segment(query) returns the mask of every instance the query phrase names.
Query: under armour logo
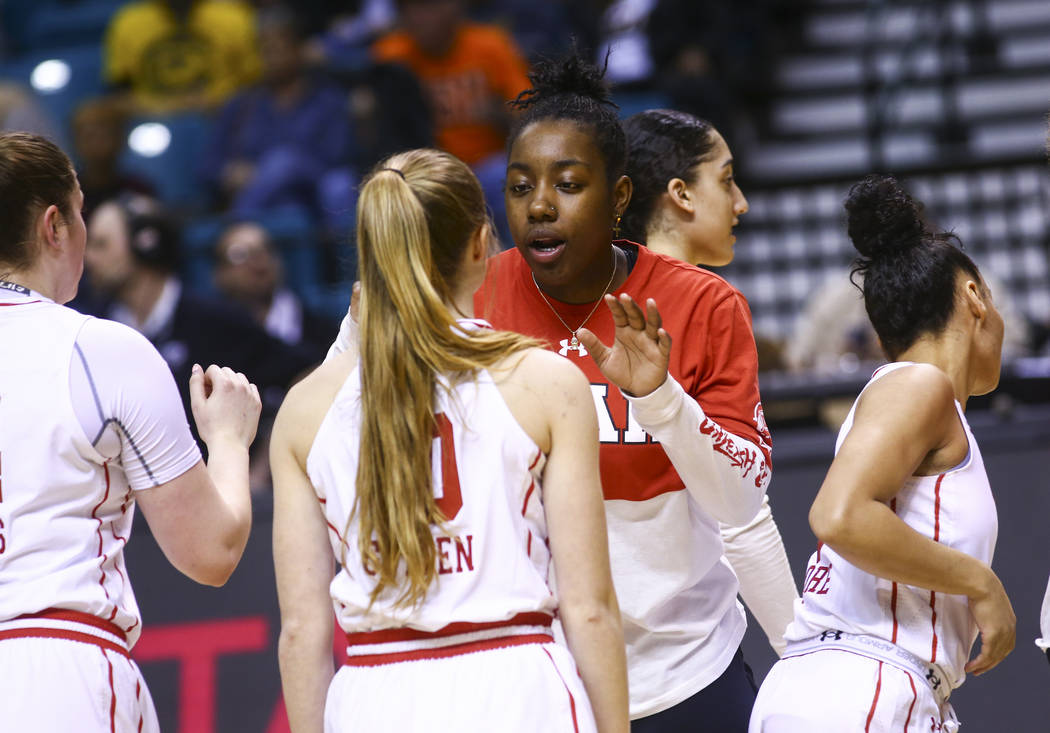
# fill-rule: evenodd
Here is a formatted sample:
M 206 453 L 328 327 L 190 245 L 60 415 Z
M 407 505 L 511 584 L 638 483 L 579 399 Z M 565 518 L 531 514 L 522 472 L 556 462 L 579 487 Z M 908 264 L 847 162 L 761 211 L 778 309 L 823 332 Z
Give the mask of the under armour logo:
M 574 338 L 571 343 L 569 339 L 563 339 L 559 342 L 561 347 L 558 352 L 561 356 L 568 356 L 570 351 L 574 351 L 578 353 L 579 356 L 585 356 L 589 354 L 585 347 Z
M 929 669 L 926 674 L 926 678 L 930 684 L 935 691 L 940 685 L 941 681 L 937 674 L 931 669 Z
M 829 639 L 840 640 L 842 636 L 843 632 L 839 630 L 826 630 L 821 633 L 820 638 L 821 641 L 825 641 Z

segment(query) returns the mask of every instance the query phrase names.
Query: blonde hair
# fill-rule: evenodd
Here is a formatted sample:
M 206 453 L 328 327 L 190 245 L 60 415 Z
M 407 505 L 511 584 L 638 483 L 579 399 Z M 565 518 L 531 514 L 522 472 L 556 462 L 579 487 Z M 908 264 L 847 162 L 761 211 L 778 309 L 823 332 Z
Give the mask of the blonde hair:
M 357 238 L 362 289 L 360 327 L 361 433 L 354 513 L 359 522 L 358 548 L 365 566 L 375 572 L 377 581 L 371 595 L 372 603 L 386 587 L 399 585 L 398 568 L 404 560 L 406 585 L 396 603 L 408 607 L 422 601 L 436 574 L 436 551 L 432 528 L 447 521 L 436 504 L 432 481 L 432 442 L 436 433 L 435 398 L 439 374 L 455 383 L 536 342 L 516 334 L 485 329 L 467 332 L 456 327 L 456 319 L 447 307 L 470 239 L 489 223 L 480 184 L 468 167 L 456 158 L 438 150 L 421 149 L 396 154 L 379 164 L 362 186 L 357 206 Z

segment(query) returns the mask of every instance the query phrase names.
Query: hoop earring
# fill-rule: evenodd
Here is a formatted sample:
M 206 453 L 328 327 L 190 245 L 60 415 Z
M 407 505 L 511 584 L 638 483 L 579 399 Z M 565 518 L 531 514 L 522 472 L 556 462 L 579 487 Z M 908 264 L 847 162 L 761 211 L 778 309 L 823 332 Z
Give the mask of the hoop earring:
M 613 235 L 615 239 L 621 238 L 621 225 L 622 215 L 617 214 L 615 222 L 613 228 Z

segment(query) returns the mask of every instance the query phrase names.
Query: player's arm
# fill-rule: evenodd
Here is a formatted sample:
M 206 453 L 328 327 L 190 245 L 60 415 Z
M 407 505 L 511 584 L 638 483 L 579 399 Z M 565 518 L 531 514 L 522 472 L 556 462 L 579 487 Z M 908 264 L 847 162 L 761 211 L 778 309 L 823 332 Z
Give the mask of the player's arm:
M 589 331 L 580 328 L 578 335 L 606 377 L 619 387 L 631 404 L 632 412 L 641 426 L 661 444 L 689 492 L 706 512 L 719 521 L 736 525 L 750 521 L 758 511 L 769 477 L 768 459 L 758 446 L 725 429 L 706 414 L 701 406 L 668 372 L 671 339 L 661 326 L 662 321 L 654 299 L 648 299 L 644 312 L 627 294 L 617 297 L 605 296 L 617 329 L 613 348 L 606 347 Z
M 536 391 L 544 397 L 539 401 L 546 413 L 551 445 L 543 477 L 543 500 L 558 586 L 559 615 L 566 638 L 591 702 L 599 732 L 629 731 L 627 678 L 622 623 L 610 569 L 606 523 L 598 467 L 598 441 L 597 420 L 588 383 L 582 373 L 568 361 L 541 351 L 542 368 L 532 371 Z
M 719 523 L 725 555 L 739 580 L 741 597 L 762 628 L 772 648 L 780 657 L 786 649 L 784 633 L 794 616 L 794 602 L 799 596 L 781 535 L 773 517 L 767 496 L 763 496 L 760 510 L 751 521 L 739 527 Z
M 273 553 L 281 620 L 278 654 L 284 698 L 292 733 L 320 733 L 323 729 L 323 717 L 326 695 L 334 673 L 332 654 L 333 614 L 329 585 L 335 572 L 334 559 L 327 535 L 328 529 L 313 487 L 306 474 L 305 461 L 318 421 L 308 413 L 309 379 L 290 391 L 276 418 L 271 437 L 270 458 L 274 490 Z
M 196 365 L 190 379 L 191 403 L 199 433 L 209 450 L 207 466 L 201 460 L 186 472 L 156 487 L 137 491 L 136 499 L 159 545 L 168 559 L 178 570 L 197 582 L 216 586 L 224 584 L 237 565 L 245 547 L 251 526 L 251 508 L 248 475 L 248 450 L 256 432 L 261 404 L 257 388 L 242 374 L 212 365 L 206 372 Z
M 938 368 L 923 364 L 896 370 L 869 387 L 858 402 L 853 425 L 841 445 L 808 515 L 815 536 L 857 567 L 882 578 L 938 592 L 967 596 L 982 637 L 981 654 L 967 665 L 966 671 L 979 674 L 997 665 L 1014 647 L 1016 619 L 1002 585 L 990 567 L 973 557 L 935 541 L 911 528 L 890 508 L 889 502 L 930 453 L 947 445 L 958 422 L 951 382 Z

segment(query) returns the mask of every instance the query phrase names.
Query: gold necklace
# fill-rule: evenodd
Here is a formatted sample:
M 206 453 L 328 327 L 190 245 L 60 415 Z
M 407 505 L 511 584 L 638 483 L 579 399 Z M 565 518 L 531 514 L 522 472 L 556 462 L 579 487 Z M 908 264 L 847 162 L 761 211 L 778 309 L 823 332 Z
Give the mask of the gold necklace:
M 618 266 L 615 249 L 613 253 L 614 261 L 614 265 L 611 277 L 605 288 L 592 309 L 576 329 L 572 329 L 559 314 L 543 292 L 539 285 L 534 273 L 532 273 L 532 278 L 537 291 L 548 306 L 551 311 L 566 329 L 570 331 L 571 337 L 566 348 L 569 351 L 580 351 L 582 348 L 577 336 L 577 331 L 585 325 L 593 315 L 603 300 L 604 295 L 607 293 L 613 282 Z

